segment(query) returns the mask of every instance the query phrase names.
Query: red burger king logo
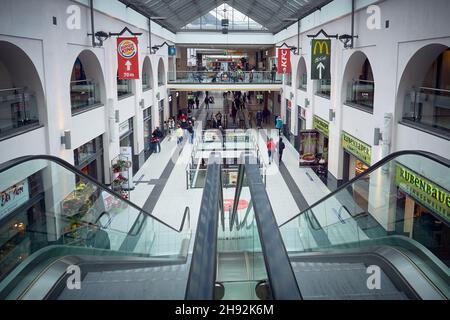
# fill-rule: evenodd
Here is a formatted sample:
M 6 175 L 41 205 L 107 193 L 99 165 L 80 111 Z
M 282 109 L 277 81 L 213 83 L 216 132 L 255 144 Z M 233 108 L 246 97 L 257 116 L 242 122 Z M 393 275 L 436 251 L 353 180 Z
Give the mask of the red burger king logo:
M 126 59 L 130 59 L 134 57 L 137 53 L 137 48 L 136 44 L 133 41 L 126 39 L 119 43 L 118 50 L 119 54 L 124 58 Z

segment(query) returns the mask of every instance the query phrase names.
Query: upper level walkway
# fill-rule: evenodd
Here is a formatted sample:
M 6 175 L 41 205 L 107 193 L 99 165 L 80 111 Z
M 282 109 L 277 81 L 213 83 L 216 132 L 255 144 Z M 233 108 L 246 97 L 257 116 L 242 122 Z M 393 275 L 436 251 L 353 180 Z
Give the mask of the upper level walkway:
M 227 91 L 231 90 L 248 91 L 279 91 L 282 87 L 282 75 L 268 71 L 254 71 L 246 72 L 242 71 L 238 72 L 212 71 L 177 71 L 177 72 L 168 72 L 168 89 L 172 89 L 180 91 L 205 91 L 214 90 Z

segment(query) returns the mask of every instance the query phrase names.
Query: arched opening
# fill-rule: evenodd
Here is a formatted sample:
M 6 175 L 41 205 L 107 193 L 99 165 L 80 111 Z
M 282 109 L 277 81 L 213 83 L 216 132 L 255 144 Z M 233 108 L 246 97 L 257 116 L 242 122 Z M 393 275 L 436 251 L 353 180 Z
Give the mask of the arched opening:
M 166 80 L 165 71 L 164 63 L 162 58 L 160 58 L 158 65 L 158 86 L 162 86 L 166 84 Z
M 30 129 L 33 127 L 39 127 L 43 121 L 45 113 L 45 101 L 43 89 L 41 81 L 37 71 L 32 61 L 22 49 L 8 42 L 0 41 L 0 138 L 5 138 Z
M 307 89 L 307 78 L 308 80 L 307 74 L 306 63 L 304 57 L 301 57 L 298 65 L 297 72 L 297 83 L 296 87 L 301 90 L 306 91 Z
M 351 56 L 348 62 L 344 73 L 342 94 L 345 94 L 345 104 L 354 107 L 373 113 L 374 103 L 375 83 L 372 68 L 369 60 L 363 52 L 358 51 Z
M 397 116 L 405 123 L 448 136 L 450 135 L 450 47 L 438 44 L 433 44 L 420 49 L 411 59 L 407 65 L 401 79 L 398 93 L 397 110 Z
M 142 87 L 143 91 L 149 90 L 152 89 L 153 83 L 153 73 L 150 59 L 149 57 L 145 57 L 142 72 Z
M 119 79 L 119 76 L 117 71 L 116 81 L 117 79 L 117 91 L 118 99 L 120 100 L 129 97 L 133 95 L 133 81 L 129 79 Z
M 105 89 L 103 73 L 100 63 L 94 53 L 89 50 L 83 50 L 78 56 L 74 63 L 72 70 L 70 81 L 70 88 L 72 115 L 88 109 L 94 108 L 101 105 L 104 101 Z

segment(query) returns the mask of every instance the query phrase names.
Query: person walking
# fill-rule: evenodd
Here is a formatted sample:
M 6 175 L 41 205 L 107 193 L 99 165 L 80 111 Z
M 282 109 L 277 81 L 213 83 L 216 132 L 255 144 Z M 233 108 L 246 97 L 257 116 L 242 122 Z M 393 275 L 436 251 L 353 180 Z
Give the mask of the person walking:
M 206 96 L 204 100 L 205 105 L 205 109 L 209 109 L 209 98 L 206 94 Z
M 178 125 L 176 130 L 175 132 L 177 139 L 177 144 L 178 146 L 182 144 L 184 135 L 184 132 L 180 125 Z
M 269 138 L 267 143 L 267 147 L 269 162 L 269 164 L 270 166 L 273 159 L 273 153 L 275 149 L 274 143 L 272 138 Z
M 162 132 L 159 128 L 160 127 L 156 127 L 152 134 L 152 141 L 155 145 L 155 153 L 157 153 L 161 152 L 161 146 L 160 142 L 163 137 L 163 133 Z
M 187 129 L 189 136 L 189 143 L 192 144 L 193 144 L 194 138 L 194 129 L 192 125 L 192 121 L 191 123 L 190 121 Z
M 283 122 L 280 116 L 278 116 L 276 120 L 275 128 L 278 129 L 279 135 L 280 136 L 281 136 L 281 132 L 283 127 Z
M 221 127 L 222 125 L 222 115 L 220 111 L 219 110 L 215 116 L 217 124 L 217 127 Z
M 283 138 L 280 137 L 278 145 L 279 162 L 280 163 L 282 162 L 282 158 L 285 147 L 285 145 L 283 141 Z
M 261 110 L 259 110 L 258 112 L 257 110 L 256 117 L 256 124 L 258 129 L 261 129 L 262 128 L 263 114 Z
M 195 99 L 196 109 L 199 109 L 200 99 L 199 101 L 198 94 Z

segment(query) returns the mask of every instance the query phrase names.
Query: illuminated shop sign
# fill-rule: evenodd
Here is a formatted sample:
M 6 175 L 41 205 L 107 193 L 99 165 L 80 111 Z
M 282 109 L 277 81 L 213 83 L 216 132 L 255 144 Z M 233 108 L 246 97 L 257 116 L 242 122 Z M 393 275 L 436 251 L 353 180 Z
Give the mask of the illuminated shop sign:
M 313 125 L 316 130 L 328 137 L 329 135 L 329 123 L 326 121 L 317 116 L 314 116 L 313 121 Z
M 402 166 L 397 164 L 396 169 L 396 185 L 400 187 L 403 191 L 434 212 L 446 219 L 446 221 L 450 221 L 450 192 L 430 181 L 424 178 L 418 174 Z
M 10 213 L 29 200 L 29 191 L 28 182 L 29 181 L 25 180 L 1 192 L 0 193 L 0 219 L 1 219 Z
M 342 135 L 342 145 L 345 150 L 351 154 L 358 158 L 364 162 L 369 165 L 371 164 L 371 147 L 365 143 L 359 140 L 345 132 L 343 132 Z

